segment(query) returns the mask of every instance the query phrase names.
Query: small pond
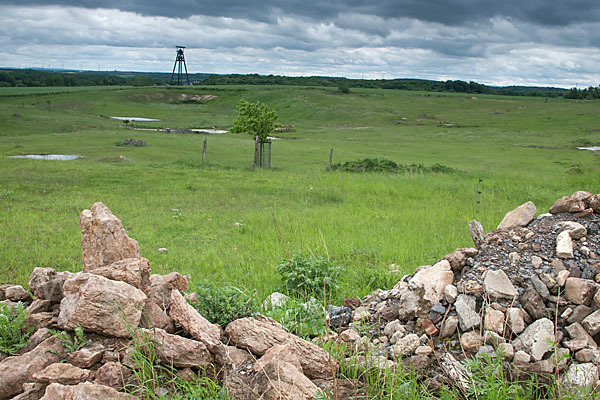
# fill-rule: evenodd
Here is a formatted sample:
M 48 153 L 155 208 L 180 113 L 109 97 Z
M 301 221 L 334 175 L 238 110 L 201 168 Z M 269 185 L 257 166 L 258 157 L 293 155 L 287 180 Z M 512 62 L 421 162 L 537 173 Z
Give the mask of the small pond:
M 600 146 L 593 146 L 591 147 L 578 147 L 579 150 L 585 150 L 596 151 L 600 151 Z
M 49 154 L 45 155 L 39 154 L 34 154 L 32 155 L 22 155 L 10 156 L 10 158 L 23 158 L 27 159 L 46 160 L 59 160 L 63 161 L 74 160 L 80 158 L 80 156 L 76 155 L 69 155 Z
M 126 121 L 125 120 L 136 122 L 156 122 L 161 120 L 159 119 L 148 118 L 140 117 L 124 117 L 110 116 L 109 118 Z

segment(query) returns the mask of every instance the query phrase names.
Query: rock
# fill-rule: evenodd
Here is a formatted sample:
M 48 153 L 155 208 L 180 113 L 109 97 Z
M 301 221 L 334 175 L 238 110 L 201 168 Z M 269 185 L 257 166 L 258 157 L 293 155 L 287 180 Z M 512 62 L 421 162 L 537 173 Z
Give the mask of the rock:
M 585 204 L 579 195 L 575 196 L 571 195 L 562 197 L 553 203 L 549 211 L 551 214 L 568 213 L 575 213 L 583 211 L 585 208 Z
M 502 221 L 498 226 L 497 230 L 509 231 L 515 228 L 527 226 L 535 217 L 537 210 L 534 204 L 530 200 L 515 209 L 507 213 Z
M 467 331 L 481 324 L 481 319 L 480 315 L 476 312 L 476 301 L 475 297 L 467 295 L 461 294 L 457 297 L 455 304 L 454 303 L 458 317 L 460 329 L 463 331 Z
M 455 285 L 449 284 L 451 285 L 447 285 L 444 289 L 444 298 L 449 304 L 453 304 L 455 302 L 458 295 L 458 291 Z
M 462 248 L 457 248 L 455 251 L 445 256 L 443 259 L 448 261 L 451 267 L 452 271 L 460 271 L 466 264 L 467 256 Z
M 52 352 L 60 353 L 64 350 L 59 338 L 51 337 L 44 341 L 34 349 L 20 356 L 9 357 L 0 362 L 0 400 L 4 400 L 14 396 L 22 391 L 22 385 L 27 382 L 31 382 L 34 374 L 42 370 L 51 364 L 58 362 L 61 358 L 61 356 Z
M 399 339 L 393 346 L 392 351 L 396 358 L 400 358 L 406 356 L 412 355 L 416 349 L 416 348 L 420 346 L 420 342 L 419 337 L 415 334 L 409 334 Z
M 275 400 L 287 399 L 288 400 L 316 400 L 321 394 L 320 389 L 305 376 L 298 371 L 294 366 L 288 363 L 273 361 L 264 366 L 251 380 L 245 389 L 242 388 L 242 393 L 230 390 L 231 386 L 228 386 L 228 391 L 235 399 L 250 399 Z
M 171 292 L 176 289 L 182 293 L 187 290 L 188 282 L 187 278 L 177 272 L 172 272 L 164 276 L 155 274 L 150 276 L 151 287 L 150 292 L 151 292 L 150 297 L 156 304 L 164 310 L 170 306 L 171 296 Z
M 178 290 L 172 290 L 170 302 L 171 305 L 169 314 L 172 319 L 179 324 L 195 339 L 205 344 L 209 350 L 220 344 L 221 329 L 220 326 L 211 323 L 198 313 L 195 308 L 188 303 Z
M 53 312 L 38 312 L 40 313 L 32 314 L 26 316 L 24 325 L 26 329 L 32 328 L 36 329 L 43 328 L 55 328 L 57 321 L 57 314 Z
M 133 374 L 131 370 L 118 362 L 111 361 L 102 365 L 96 372 L 95 379 L 95 384 L 102 385 L 118 390 L 124 387 L 127 383 L 127 381 Z
M 371 314 L 367 308 L 363 306 L 361 306 L 353 310 L 352 317 L 353 322 L 367 321 L 371 319 Z
M 600 193 L 589 198 L 589 207 L 593 209 L 593 211 L 600 214 Z
M 472 295 L 478 297 L 482 295 L 484 291 L 483 286 L 476 281 L 471 279 L 467 280 L 462 280 L 457 284 L 457 288 L 458 292 L 467 295 Z
M 31 382 L 23 384 L 23 392 L 16 396 L 11 399 L 14 400 L 38 400 L 43 397 L 44 393 L 46 389 L 47 385 L 39 383 L 34 383 Z
M 454 315 L 449 315 L 444 322 L 441 327 L 440 332 L 440 338 L 452 337 L 455 333 L 456 332 L 459 321 L 458 317 Z
M 93 384 L 89 382 L 84 382 L 74 386 L 66 386 L 59 383 L 53 383 L 47 387 L 44 397 L 40 400 L 94 400 L 98 399 L 109 400 L 136 400 L 136 397 L 128 394 L 119 392 L 112 388 L 98 384 Z
M 536 256 L 532 256 L 531 259 L 532 266 L 536 269 L 540 268 L 542 264 L 543 260 L 540 257 Z
M 423 269 L 415 274 L 409 283 L 409 288 L 422 288 L 424 292 L 423 298 L 431 303 L 431 305 L 438 303 L 442 299 L 444 288 L 448 285 L 454 283 L 454 275 L 451 269 L 450 263 L 446 260 L 443 260 L 430 267 Z
M 239 349 L 234 346 L 221 345 L 213 349 L 214 353 L 214 358 L 218 373 L 223 373 L 227 374 L 231 371 L 248 364 L 254 363 L 256 359 L 252 354 L 245 350 Z
M 476 248 L 479 250 L 484 242 L 485 232 L 481 224 L 476 220 L 471 220 L 469 223 L 469 228 L 471 235 L 472 238 Z
M 472 378 L 472 374 L 448 352 L 444 352 L 439 357 L 439 365 L 445 376 L 448 377 L 450 382 L 458 388 L 463 393 L 467 393 L 470 389 Z
M 352 320 L 352 309 L 349 307 L 341 307 L 329 305 L 327 311 L 327 319 L 330 327 L 335 328 L 340 328 L 348 326 Z M 388 302 L 381 310 L 382 317 L 386 320 L 392 319 L 397 313 L 397 308 L 398 306 L 396 302 Z
M 33 378 L 36 382 L 48 384 L 56 382 L 65 385 L 74 385 L 87 380 L 90 378 L 90 371 L 85 369 L 79 368 L 67 363 L 55 363 L 48 366 L 41 371 L 33 374 Z
M 582 238 L 587 235 L 587 231 L 585 227 L 579 223 L 571 221 L 562 221 L 561 224 L 561 230 L 568 232 L 571 238 L 577 240 Z
M 516 352 L 515 351 L 513 358 L 513 362 L 520 364 L 525 364 L 530 362 L 531 360 L 531 356 L 527 353 L 524 351 L 520 350 Z
M 36 330 L 29 338 L 27 345 L 19 351 L 22 354 L 28 352 L 32 350 L 45 340 L 51 337 L 53 335 L 48 328 L 43 327 Z
M 558 273 L 566 269 L 563 263 L 560 259 L 556 258 L 554 258 L 551 263 L 551 267 Z
M 39 299 L 35 299 L 26 309 L 27 314 L 33 314 L 41 312 L 48 312 L 52 304 L 52 302 L 48 300 Z
M 507 311 L 507 317 L 508 315 L 507 321 L 508 325 L 513 333 L 517 335 L 521 333 L 525 330 L 525 323 L 523 317 L 523 311 L 518 308 L 511 307 Z
M 564 295 L 567 300 L 575 304 L 582 304 L 588 306 L 590 305 L 599 285 L 590 280 L 578 278 L 569 277 L 566 281 L 565 286 L 565 291 Z
M 567 323 L 571 324 L 577 322 L 581 323 L 588 315 L 592 313 L 592 309 L 591 308 L 584 305 L 578 305 L 573 311 L 568 318 Z
M 146 295 L 150 295 L 150 265 L 147 259 L 142 257 L 136 258 L 129 258 L 117 261 L 109 265 L 103 267 L 99 267 L 93 270 L 94 274 L 100 275 L 113 280 L 125 282 L 143 291 Z
M 535 289 L 530 287 L 526 289 L 521 297 L 520 301 L 523 307 L 528 314 L 536 320 L 542 318 L 547 317 L 547 313 L 544 302 L 542 298 Z
M 406 290 L 402 295 L 395 314 L 393 319 L 398 318 L 403 321 L 406 321 L 417 318 L 423 311 L 423 307 L 421 305 L 421 301 L 422 297 L 415 291 L 411 290 Z
M 514 347 L 509 343 L 499 343 L 497 347 L 500 352 L 504 355 L 504 359 L 511 361 L 514 357 Z
M 72 364 L 78 367 L 83 368 L 89 368 L 100 362 L 106 350 L 106 349 L 101 342 L 91 341 L 79 349 L 69 355 L 68 361 Z
M 504 299 L 508 300 L 512 300 L 519 294 L 504 271 L 500 270 L 488 270 L 485 275 L 483 286 L 485 293 L 493 300 L 500 300 Z
M 541 360 L 546 353 L 551 350 L 552 347 L 556 340 L 554 333 L 554 323 L 545 317 L 534 322 L 521 334 L 512 342 L 515 350 L 522 350 L 528 353 L 537 361 Z
M 505 323 L 505 317 L 503 312 L 496 310 L 491 307 L 487 307 L 485 311 L 484 325 L 484 329 L 492 331 L 502 335 L 504 331 Z
M 4 292 L 5 297 L 9 300 L 14 302 L 25 301 L 31 301 L 31 295 L 20 285 L 14 285 L 6 288 Z
M 415 349 L 415 355 L 422 356 L 428 356 L 433 353 L 433 349 L 431 346 L 425 345 L 421 345 Z
M 584 328 L 580 323 L 574 323 L 564 328 L 565 330 L 573 340 L 580 340 L 584 341 L 589 345 L 596 348 L 596 343 L 594 340 Z
M 277 292 L 273 292 L 264 300 L 263 304 L 263 308 L 267 309 L 268 308 L 280 307 L 285 305 L 289 299 L 290 298 L 286 295 L 282 293 Z
M 594 336 L 600 332 L 600 310 L 597 310 L 586 317 L 581 323 L 582 327 L 591 335 L 589 336 Z
M 547 299 L 550 295 L 550 293 L 547 286 L 534 274 L 532 274 L 531 276 L 530 274 L 530 279 L 531 283 L 540 296 L 544 299 Z
M 557 237 L 556 246 L 556 257 L 563 259 L 569 259 L 573 258 L 573 245 L 572 240 L 568 232 L 565 231 L 560 233 Z
M 566 280 L 569 278 L 570 274 L 571 273 L 567 270 L 560 270 L 562 271 L 558 272 L 556 280 L 558 285 L 562 287 L 563 286 L 566 284 Z
M 475 331 L 464 332 L 460 337 L 460 342 L 462 347 L 465 351 L 472 352 L 476 352 L 483 343 L 483 339 L 479 333 Z
M 511 264 L 511 265 L 516 266 L 520 261 L 521 257 L 519 253 L 515 251 L 509 253 L 508 258 Z
M 346 329 L 346 330 L 339 334 L 338 339 L 346 343 L 352 344 L 360 340 L 361 338 L 360 334 L 355 330 L 353 329 Z
M 86 274 L 83 279 L 76 277 L 70 279 L 65 282 L 64 288 L 69 288 L 73 293 L 65 289 L 65 296 L 61 302 L 58 324 L 62 329 L 74 330 L 79 324 L 87 331 L 114 337 L 129 337 L 131 329 L 136 328 L 139 324 L 142 309 L 146 296 L 142 291 L 126 283 L 112 280 L 94 274 Z M 79 285 L 77 292 L 73 290 Z
M 129 258 L 140 258 L 140 252 L 138 243 L 133 239 L 129 238 L 120 221 L 101 201 L 93 204 L 90 210 L 84 210 L 80 216 L 80 223 L 82 234 L 81 240 L 82 246 L 83 272 L 90 272 L 97 268 L 109 265 L 115 262 Z
M 164 330 L 169 333 L 173 333 L 175 329 L 173 320 L 168 316 L 166 312 L 161 309 L 155 302 L 150 299 L 146 299 L 144 306 L 142 310 L 142 314 L 140 322 L 140 327 L 149 329 L 154 328 L 159 328 Z
M 163 330 L 158 328 L 153 328 L 152 330 L 144 329 L 139 330 L 137 336 L 138 343 L 144 348 L 149 339 L 154 345 L 154 351 L 164 365 L 170 366 L 171 365 L 177 368 L 192 367 L 206 367 L 212 361 L 212 357 L 206 345 L 199 341 L 189 339 L 176 335 L 170 334 Z
M 285 331 L 281 325 L 269 318 L 261 316 L 255 318 L 243 318 L 229 323 L 224 333 L 229 337 L 231 343 L 240 348 L 246 349 L 261 357 L 271 346 L 278 344 L 292 344 L 295 346 L 290 347 L 298 356 L 305 374 L 310 378 L 314 378 L 328 376 L 332 375 L 332 368 L 337 371 L 337 364 L 332 360 L 327 352 L 318 346 L 305 340 L 299 338 Z
M 386 325 L 383 332 L 384 335 L 390 338 L 398 331 L 401 331 L 403 334 L 407 332 L 406 331 L 400 320 L 395 320 L 386 324 Z
M 288 343 L 281 345 L 275 345 L 268 349 L 260 359 L 254 363 L 253 370 L 257 372 L 266 367 L 270 363 L 274 361 L 277 362 L 285 362 L 292 365 L 303 375 L 303 369 L 297 354 L 297 350 L 293 348 L 293 344 Z
M 598 370 L 597 366 L 591 363 L 585 363 L 581 364 L 573 363 L 569 368 L 566 373 L 562 378 L 562 383 L 567 386 L 583 387 L 592 388 L 598 379 Z
M 580 350 L 575 354 L 575 358 L 577 362 L 586 363 L 590 362 L 596 365 L 600 358 L 600 354 L 597 348 L 587 347 Z

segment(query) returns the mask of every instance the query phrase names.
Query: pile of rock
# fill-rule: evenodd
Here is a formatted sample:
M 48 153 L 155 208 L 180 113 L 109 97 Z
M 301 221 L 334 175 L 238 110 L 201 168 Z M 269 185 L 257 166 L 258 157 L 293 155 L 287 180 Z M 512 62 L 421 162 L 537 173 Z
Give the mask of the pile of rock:
M 379 290 L 357 302 L 347 299 L 345 307 L 330 307 L 330 325 L 342 332 L 340 337 L 351 342 L 367 356 L 359 359 L 386 368 L 400 361 L 429 375 L 430 383 L 436 386 L 444 376 L 439 369 L 425 368 L 444 359 L 449 360 L 474 354 L 495 357 L 501 353 L 515 374 L 530 373 L 552 374 L 559 371 L 566 385 L 592 386 L 597 384 L 600 358 L 600 290 L 600 196 L 580 191 L 555 201 L 548 213 L 536 217 L 536 206 L 529 201 L 507 214 L 496 230 L 485 235 L 480 223 L 474 220 L 469 224 L 476 248 L 459 248 L 433 265 L 418 267 L 414 274 L 406 276 L 391 290 Z M 368 335 L 359 336 L 365 326 L 371 327 Z
M 135 384 L 134 344 L 145 338 L 153 338 L 153 348 L 162 364 L 174 368 L 179 376 L 193 379 L 202 370 L 222 382 L 234 399 L 316 399 L 323 393 L 336 393 L 339 399 L 361 392 L 355 382 L 339 379 L 339 365 L 317 342 L 334 340 L 347 350 L 346 365 L 383 369 L 400 366 L 412 370 L 435 387 L 448 378 L 464 390 L 469 384 L 468 375 L 456 360 L 467 355 L 503 356 L 514 374 L 530 373 L 547 374 L 559 372 L 566 385 L 592 386 L 597 384 L 600 353 L 600 196 L 580 191 L 556 201 L 548 213 L 536 217 L 536 208 L 531 201 L 508 213 L 497 229 L 486 234 L 477 220 L 469 223 L 476 248 L 459 248 L 431 266 L 421 266 L 390 290 L 378 290 L 362 299 L 347 298 L 341 307 L 330 306 L 328 323 L 335 330 L 311 343 L 287 332 L 278 322 L 260 315 L 230 322 L 225 329 L 206 320 L 186 301 L 188 278 L 176 272 L 165 275 L 151 275 L 149 261 L 140 256 L 138 243 L 127 235 L 118 219 L 100 202 L 81 213 L 83 272 L 57 272 L 50 268 L 34 268 L 29 281 L 29 292 L 19 285 L 0 285 L 0 302 L 13 307 L 20 301 L 28 305 L 27 325 L 35 330 L 26 346 L 15 356 L 0 355 L 0 399 L 130 399 L 124 388 Z M 91 340 L 78 350 L 67 355 L 62 341 L 50 329 L 72 330 L 81 326 Z M 267 300 L 270 304 L 283 300 L 273 294 Z
M 144 147 L 148 146 L 150 145 L 146 142 L 140 139 L 136 139 L 130 138 L 132 139 L 125 139 L 118 143 L 117 146 L 125 146 Z
M 162 363 L 176 369 L 179 375 L 192 379 L 202 370 L 223 382 L 235 399 L 278 399 L 283 393 L 290 398 L 316 398 L 321 390 L 317 384 L 326 388 L 337 369 L 337 365 L 322 348 L 288 333 L 274 320 L 260 316 L 241 319 L 230 323 L 225 331 L 205 319 L 186 300 L 187 278 L 176 272 L 165 275 L 151 275 L 148 260 L 140 257 L 139 244 L 127 235 L 118 218 L 102 203 L 95 203 L 90 210 L 84 210 L 81 215 L 83 272 L 57 272 L 50 268 L 34 268 L 29 281 L 29 292 L 19 285 L 4 285 L 0 287 L 0 299 L 3 305 L 16 306 L 19 301 L 27 303 L 27 325 L 35 329 L 26 347 L 15 356 L 0 355 L 0 400 L 9 399 L 131 399 L 135 397 L 121 391 L 128 385 L 136 385 L 135 363 L 132 357 L 135 342 L 150 337 L 155 341 L 154 350 Z M 68 355 L 60 338 L 52 334 L 50 328 L 71 331 L 80 326 L 91 339 L 82 347 Z

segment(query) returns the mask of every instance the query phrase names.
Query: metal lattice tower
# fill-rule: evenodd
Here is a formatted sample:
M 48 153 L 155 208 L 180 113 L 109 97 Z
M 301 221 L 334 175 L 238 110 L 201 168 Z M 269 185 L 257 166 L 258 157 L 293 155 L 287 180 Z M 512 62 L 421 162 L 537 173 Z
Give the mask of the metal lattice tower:
M 170 83 L 172 84 L 175 73 L 175 69 L 177 69 L 177 85 L 181 85 L 184 84 L 183 79 L 183 69 L 185 69 L 185 73 L 186 85 L 191 86 L 190 80 L 189 80 L 187 68 L 184 55 L 184 50 L 185 46 L 176 46 L 177 50 L 177 54 L 172 74 Z

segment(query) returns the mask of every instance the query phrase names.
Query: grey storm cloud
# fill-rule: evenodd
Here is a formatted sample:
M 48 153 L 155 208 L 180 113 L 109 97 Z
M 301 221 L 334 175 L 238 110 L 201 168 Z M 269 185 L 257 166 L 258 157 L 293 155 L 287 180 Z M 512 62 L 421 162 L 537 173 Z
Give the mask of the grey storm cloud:
M 189 65 L 198 72 L 300 75 L 323 75 L 374 78 L 462 79 L 491 84 L 523 84 L 571 86 L 582 82 L 597 85 L 600 79 L 600 0 L 436 0 L 333 0 L 329 1 L 271 0 L 242 1 L 158 0 L 0 0 L 0 66 L 27 67 L 45 65 L 81 68 L 131 69 L 142 71 L 168 71 L 173 67 L 173 45 L 185 45 Z
M 600 19 L 600 3 L 596 0 L 431 0 L 340 0 L 318 1 L 292 0 L 266 0 L 262 1 L 232 0 L 211 1 L 191 0 L 98 0 L 65 0 L 61 1 L 45 0 L 2 0 L 2 5 L 37 6 L 60 5 L 66 6 L 90 8 L 109 8 L 138 13 L 144 15 L 186 18 L 192 15 L 201 15 L 247 19 L 268 22 L 280 15 L 294 15 L 315 20 L 329 20 L 347 12 L 386 18 L 411 18 L 448 25 L 459 25 L 470 24 L 482 19 L 505 17 L 539 25 L 562 26 L 582 22 L 592 22 Z

